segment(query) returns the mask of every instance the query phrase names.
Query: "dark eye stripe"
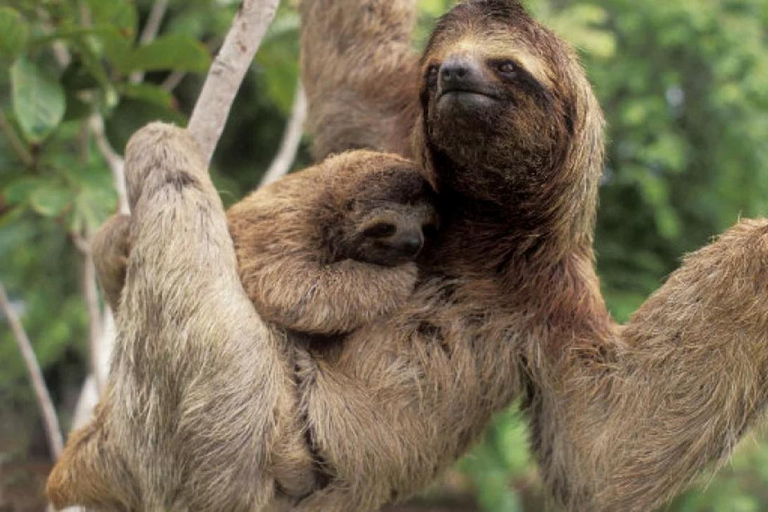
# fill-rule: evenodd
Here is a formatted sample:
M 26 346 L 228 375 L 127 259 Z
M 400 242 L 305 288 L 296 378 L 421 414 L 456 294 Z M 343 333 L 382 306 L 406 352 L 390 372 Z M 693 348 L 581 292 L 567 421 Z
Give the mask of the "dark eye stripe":
M 426 75 L 426 80 L 429 86 L 435 86 L 437 83 L 439 74 L 439 70 L 440 66 L 436 64 L 433 64 L 428 67 Z
M 489 60 L 488 65 L 495 69 L 499 69 L 503 64 L 512 63 L 514 66 L 514 73 L 501 73 L 503 79 L 513 83 L 535 98 L 537 102 L 544 103 L 548 103 L 552 101 L 552 94 L 547 87 L 540 82 L 522 66 L 518 62 L 502 59 Z

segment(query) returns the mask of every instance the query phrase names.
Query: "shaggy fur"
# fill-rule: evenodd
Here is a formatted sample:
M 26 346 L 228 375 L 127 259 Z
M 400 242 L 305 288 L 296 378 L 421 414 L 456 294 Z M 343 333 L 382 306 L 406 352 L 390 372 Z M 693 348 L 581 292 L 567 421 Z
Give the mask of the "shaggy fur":
M 303 20 L 302 29 L 302 75 L 310 111 L 306 127 L 314 136 L 314 155 L 319 160 L 331 154 L 361 148 L 390 152 L 410 156 L 410 140 L 413 123 L 418 115 L 418 57 L 411 49 L 410 37 L 416 17 L 416 0 L 374 0 L 344 1 L 302 1 L 299 6 Z
M 384 74 L 395 73 L 404 92 L 413 73 L 392 63 L 411 62 L 408 44 L 413 1 L 304 0 L 303 47 L 305 71 L 325 66 L 334 75 L 323 82 L 306 80 L 318 155 L 345 148 L 327 143 L 347 126 L 355 126 L 355 136 L 343 141 L 418 156 L 440 196 L 441 238 L 419 267 L 424 277 L 408 306 L 384 323 L 355 333 L 338 359 L 318 366 L 317 389 L 310 396 L 310 427 L 340 476 L 340 489 L 324 491 L 340 510 L 370 509 L 416 490 L 464 450 L 492 414 L 522 392 L 532 428 L 532 440 L 546 484 L 559 504 L 572 511 L 648 510 L 663 504 L 713 461 L 722 461 L 765 407 L 768 276 L 768 221 L 743 221 L 710 246 L 688 257 L 683 265 L 623 328 L 612 322 L 604 306 L 594 268 L 592 235 L 603 152 L 602 114 L 571 48 L 530 18 L 513 0 L 469 0 L 459 5 L 439 22 L 420 63 L 420 112 L 413 150 L 404 150 L 393 129 L 378 136 L 377 118 L 408 127 L 413 121 L 413 109 L 383 104 L 370 86 L 388 81 Z M 481 69 L 484 97 L 441 96 L 441 64 L 455 58 L 467 59 Z M 357 444 L 343 444 L 329 427 L 343 421 L 350 430 L 366 433 Z M 513 73 L 500 73 L 503 63 L 512 63 Z M 386 42 L 379 31 L 365 27 L 386 27 Z M 388 44 L 385 56 L 373 49 Z M 328 503 L 316 495 L 318 510 Z
M 48 480 L 47 494 L 57 509 L 73 503 L 104 510 L 157 510 L 244 511 L 261 510 L 274 496 L 277 488 L 300 495 L 313 487 L 310 455 L 293 411 L 297 409 L 295 384 L 289 373 L 291 367 L 282 332 L 270 330 L 256 314 L 241 285 L 223 208 L 193 140 L 183 130 L 157 124 L 142 129 L 132 139 L 126 151 L 126 175 L 133 214 L 130 225 L 132 245 L 124 290 L 118 308 L 118 337 L 107 390 L 91 423 L 71 436 L 61 457 Z M 120 221 L 104 227 L 108 231 L 120 227 Z
M 401 308 L 321 347 L 293 342 L 292 366 L 285 366 L 286 344 L 266 330 L 254 314 L 236 278 L 235 261 L 216 194 L 189 156 L 166 144 L 150 152 L 156 163 L 130 172 L 133 191 L 142 179 L 145 191 L 138 206 L 137 255 L 132 254 L 121 309 L 121 350 L 106 407 L 127 411 L 108 424 L 133 450 L 115 456 L 116 450 L 88 451 L 76 437 L 51 478 L 49 493 L 59 506 L 72 496 L 110 507 L 117 496 L 150 510 L 160 503 L 171 510 L 259 510 L 276 492 L 297 511 L 372 511 L 420 490 L 472 444 L 494 413 L 522 395 L 545 482 L 558 502 L 571 511 L 645 511 L 661 505 L 712 461 L 722 460 L 765 408 L 768 371 L 768 221 L 745 221 L 691 257 L 623 328 L 612 322 L 604 306 L 594 268 L 592 234 L 603 141 L 601 112 L 571 49 L 529 17 L 514 0 L 467 0 L 441 20 L 416 71 L 391 63 L 415 63 L 407 49 L 412 1 L 400 0 L 304 0 L 303 13 L 318 17 L 305 24 L 304 48 L 324 45 L 333 51 L 305 55 L 305 69 L 331 68 L 307 89 L 333 91 L 327 97 L 309 91 L 320 153 L 360 145 L 396 151 L 416 118 L 413 152 L 424 164 L 425 175 L 438 189 L 442 227 L 434 244 L 420 257 L 416 289 Z M 309 493 L 270 484 L 269 453 L 279 453 L 302 428 L 312 461 Z M 479 77 L 469 90 L 450 91 L 441 77 L 445 62 L 469 61 Z M 413 89 L 415 97 L 385 102 L 365 88 L 379 81 Z M 297 456 L 289 482 L 304 474 L 307 461 Z M 380 65 L 371 49 L 391 39 Z M 112 437 L 92 437 L 109 448 Z M 379 75 L 395 69 L 396 81 Z M 115 487 L 103 486 L 105 473 Z
M 249 297 L 262 318 L 293 330 L 316 334 L 328 334 L 349 332 L 377 318 L 391 313 L 411 295 L 417 278 L 417 268 L 413 261 L 419 249 L 407 244 L 424 241 L 423 229 L 438 226 L 431 190 L 415 166 L 401 157 L 357 150 L 331 158 L 317 166 L 291 175 L 253 193 L 228 211 L 229 228 L 235 244 L 241 280 Z

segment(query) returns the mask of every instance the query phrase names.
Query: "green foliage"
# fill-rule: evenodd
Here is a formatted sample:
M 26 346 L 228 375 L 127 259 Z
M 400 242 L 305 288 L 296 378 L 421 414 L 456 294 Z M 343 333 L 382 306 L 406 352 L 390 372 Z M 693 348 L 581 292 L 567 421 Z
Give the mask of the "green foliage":
M 188 36 L 177 34 L 158 38 L 154 41 L 144 46 L 135 49 L 123 63 L 123 72 L 129 72 L 139 70 L 146 71 L 169 70 L 184 71 L 200 73 L 206 72 L 210 64 L 210 56 L 205 47 L 194 39 Z
M 12 60 L 22 51 L 27 42 L 29 34 L 29 28 L 27 24 L 20 14 L 13 9 L 5 7 L 0 7 L 0 33 L 4 34 L 0 42 L 0 57 Z
M 25 138 L 30 142 L 39 143 L 44 139 L 56 128 L 63 118 L 65 109 L 65 96 L 61 85 L 53 74 L 24 58 L 19 58 L 11 68 L 11 77 L 14 113 Z
M 80 290 L 81 258 L 71 238 L 91 232 L 116 209 L 116 195 L 109 169 L 87 127 L 91 114 L 102 115 L 111 145 L 121 153 L 130 134 L 155 118 L 184 124 L 198 93 L 213 50 L 219 46 L 238 5 L 234 0 L 172 0 L 158 37 L 147 46 L 137 42 L 152 5 L 152 0 L 6 0 L 0 8 L 0 265 L 0 278 L 23 313 L 23 319 L 61 409 L 84 373 L 87 317 Z M 768 5 L 764 0 L 602 0 L 528 0 L 532 12 L 579 49 L 608 118 L 610 139 L 597 233 L 599 271 L 611 312 L 624 321 L 679 263 L 680 258 L 744 216 L 765 215 L 768 203 Z M 255 186 L 274 155 L 293 100 L 298 74 L 298 19 L 294 3 L 283 2 L 241 90 L 214 161 L 213 177 L 227 204 Z M 484 511 L 542 510 L 542 493 L 527 446 L 524 415 L 509 410 L 498 417 L 479 446 L 457 466 L 470 482 Z M 752 442 L 701 492 L 693 490 L 680 497 L 670 509 L 677 512 L 716 512 L 768 510 L 768 444 Z M 18 353 L 6 329 L 0 329 L 0 414 L 20 415 L 25 425 L 37 416 Z M 416 45 L 423 45 L 436 18 L 454 4 L 454 0 L 421 0 Z M 161 85 L 172 72 L 188 73 L 178 87 L 170 91 Z M 135 71 L 147 71 L 144 83 L 134 83 L 130 78 Z M 64 368 L 75 369 L 74 377 L 52 379 Z M 309 162 L 306 151 L 301 152 L 297 167 Z M 70 58 L 61 62 L 62 49 Z

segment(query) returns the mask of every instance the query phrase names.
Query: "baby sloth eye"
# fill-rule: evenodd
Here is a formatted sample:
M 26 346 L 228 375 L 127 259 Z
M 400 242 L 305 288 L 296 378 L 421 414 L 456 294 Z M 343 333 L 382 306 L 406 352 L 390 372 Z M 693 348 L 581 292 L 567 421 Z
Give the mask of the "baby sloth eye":
M 517 70 L 517 66 L 513 62 L 509 61 L 502 61 L 504 62 L 496 63 L 496 67 L 499 72 L 506 75 L 514 75 Z
M 394 235 L 397 229 L 395 225 L 390 223 L 378 223 L 369 227 L 363 231 L 363 235 L 367 237 L 374 238 L 385 238 Z

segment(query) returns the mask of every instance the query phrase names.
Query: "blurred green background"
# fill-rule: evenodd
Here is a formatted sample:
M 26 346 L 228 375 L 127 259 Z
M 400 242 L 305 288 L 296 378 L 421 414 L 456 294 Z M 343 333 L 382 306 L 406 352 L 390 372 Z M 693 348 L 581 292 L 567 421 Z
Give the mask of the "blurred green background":
M 68 429 L 79 390 L 88 367 L 88 316 L 81 285 L 82 258 L 73 241 L 87 236 L 116 209 L 117 199 L 108 167 L 87 124 L 93 112 L 103 116 L 109 141 L 121 153 L 131 132 L 154 118 L 186 123 L 212 54 L 220 45 L 238 3 L 230 0 L 171 0 L 157 38 L 146 46 L 136 42 L 154 4 L 149 0 L 1 0 L 0 17 L 0 276 L 33 342 L 64 428 Z M 579 49 L 609 121 L 609 152 L 602 186 L 597 245 L 603 290 L 616 319 L 624 321 L 678 264 L 682 255 L 699 247 L 742 217 L 760 216 L 768 213 L 768 2 L 762 0 L 528 0 L 527 5 L 536 16 Z M 292 106 L 298 71 L 298 20 L 294 3 L 284 1 L 241 91 L 215 158 L 213 175 L 227 205 L 255 187 L 274 156 Z M 479 446 L 413 504 L 400 510 L 540 511 L 548 507 L 526 444 L 526 427 L 520 415 L 511 409 L 498 417 Z M 18 352 L 4 319 L 0 317 L 0 511 L 41 510 L 39 491 L 50 462 L 37 407 Z M 768 444 L 758 435 L 743 441 L 729 466 L 673 502 L 670 511 L 768 511 Z M 423 45 L 435 18 L 454 4 L 451 0 L 420 0 L 421 13 L 416 44 Z M 302 144 L 295 167 L 309 163 L 306 139 Z

